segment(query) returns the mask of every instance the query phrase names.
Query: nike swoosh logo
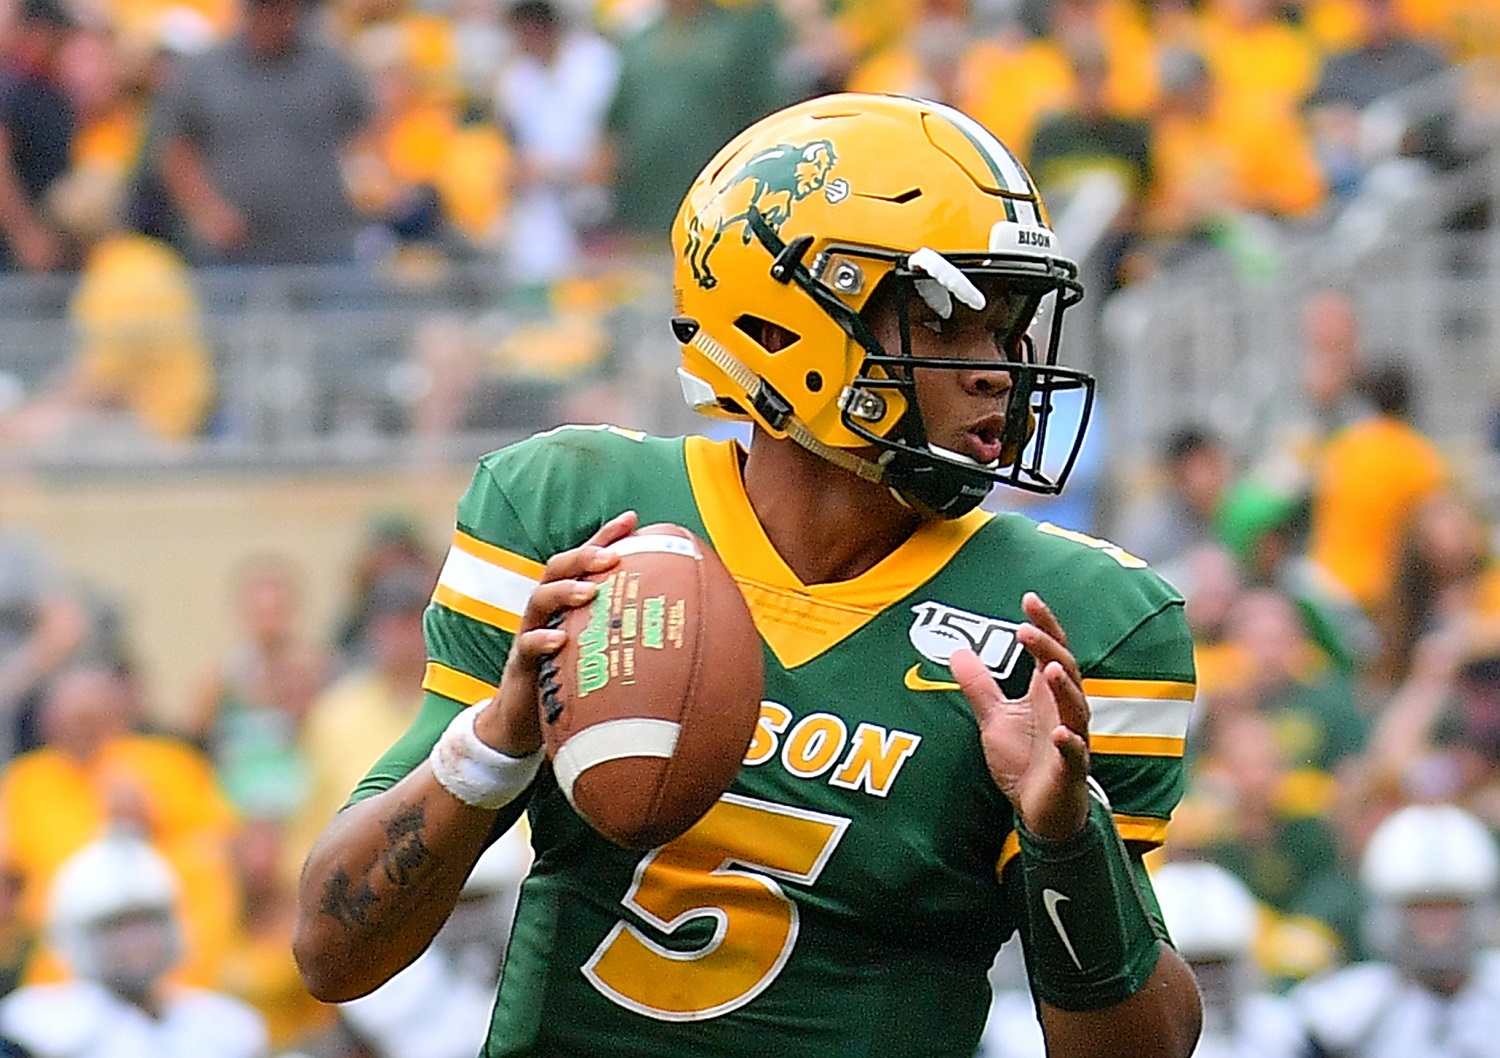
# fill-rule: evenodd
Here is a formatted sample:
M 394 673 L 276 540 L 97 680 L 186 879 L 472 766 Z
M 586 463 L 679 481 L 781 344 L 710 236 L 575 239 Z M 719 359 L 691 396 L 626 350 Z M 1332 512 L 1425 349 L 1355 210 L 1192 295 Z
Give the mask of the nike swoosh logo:
M 1045 909 L 1061 940 L 1070 957 L 1081 971 L 1081 964 L 1070 938 L 1060 918 L 1058 907 L 1061 903 L 1069 901 L 1071 898 L 1051 888 L 1043 888 L 1042 895 Z
M 957 682 L 928 680 L 919 674 L 920 663 L 912 666 L 905 674 L 904 684 L 907 689 L 920 692 L 955 691 L 961 690 Z

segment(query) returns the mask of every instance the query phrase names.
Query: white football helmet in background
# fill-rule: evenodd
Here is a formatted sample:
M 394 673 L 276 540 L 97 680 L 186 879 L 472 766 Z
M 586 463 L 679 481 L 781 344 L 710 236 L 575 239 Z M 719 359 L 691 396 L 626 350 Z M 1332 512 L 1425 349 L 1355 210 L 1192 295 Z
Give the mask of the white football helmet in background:
M 1364 933 L 1374 958 L 1308 981 L 1290 994 L 1321 1053 L 1364 1058 L 1462 1058 L 1500 1054 L 1500 952 L 1490 946 L 1500 879 L 1500 858 L 1493 835 L 1477 817 L 1453 805 L 1418 805 L 1391 813 L 1372 833 L 1360 861 L 1360 882 L 1368 903 Z
M 129 832 L 114 832 L 83 848 L 60 867 L 50 890 L 47 927 L 50 941 L 77 976 L 98 981 L 127 995 L 149 988 L 180 960 L 183 942 L 176 916 L 178 882 L 172 868 L 149 843 Z
M 1213 863 L 1196 861 L 1172 861 L 1159 866 L 1150 876 L 1170 934 L 1178 952 L 1188 961 L 1237 959 L 1249 955 L 1258 929 L 1258 905 L 1246 885 L 1227 870 Z
M 1233 1033 L 1241 1001 L 1257 989 L 1258 977 L 1251 953 L 1258 927 L 1259 914 L 1256 900 L 1242 881 L 1215 863 L 1197 861 L 1172 861 L 1159 866 L 1150 876 L 1173 944 L 1197 977 L 1204 1004 L 1204 1034 L 1210 1036 Z
M 1366 942 L 1376 954 L 1422 979 L 1467 975 L 1480 950 L 1492 942 L 1500 880 L 1500 855 L 1495 838 L 1479 819 L 1455 805 L 1412 805 L 1394 812 L 1375 829 L 1361 859 L 1360 878 L 1369 901 L 1365 924 Z

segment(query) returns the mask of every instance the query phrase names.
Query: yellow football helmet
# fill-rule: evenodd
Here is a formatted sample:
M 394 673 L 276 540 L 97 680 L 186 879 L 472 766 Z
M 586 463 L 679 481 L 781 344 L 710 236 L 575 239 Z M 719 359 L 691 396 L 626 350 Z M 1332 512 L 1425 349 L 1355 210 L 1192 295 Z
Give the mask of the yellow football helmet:
M 849 93 L 819 97 L 782 110 L 748 128 L 720 151 L 691 185 L 673 225 L 676 311 L 672 327 L 682 347 L 680 378 L 687 403 L 706 414 L 748 420 L 775 436 L 790 438 L 838 465 L 889 486 L 905 501 L 926 513 L 952 518 L 976 507 L 997 481 L 1044 495 L 1060 491 L 1077 456 L 1093 401 L 1093 377 L 1056 364 L 1063 312 L 1083 297 L 1075 263 L 1059 254 L 1048 216 L 1027 171 L 1003 145 L 976 121 L 945 105 L 906 97 Z M 881 283 L 902 282 L 946 318 L 955 298 L 977 310 L 986 304 L 976 279 L 1004 276 L 1006 296 L 1015 302 L 1005 348 L 1020 347 L 1020 361 L 1006 363 L 1013 379 L 1000 459 L 988 465 L 928 443 L 914 396 L 912 368 L 958 369 L 974 365 L 961 360 L 912 357 L 906 297 L 897 298 L 903 349 L 885 350 L 859 314 Z M 1064 389 L 1082 390 L 1082 409 L 1071 439 L 1042 465 L 1053 394 Z M 786 335 L 774 352 L 760 343 L 769 321 Z

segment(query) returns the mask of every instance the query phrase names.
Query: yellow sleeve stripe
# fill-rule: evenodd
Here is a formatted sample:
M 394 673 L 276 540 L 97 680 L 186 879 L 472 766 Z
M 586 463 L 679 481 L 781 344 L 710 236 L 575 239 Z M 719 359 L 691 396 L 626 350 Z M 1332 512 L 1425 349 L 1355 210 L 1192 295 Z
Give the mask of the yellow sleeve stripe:
M 480 540 L 459 530 L 455 530 L 453 542 L 454 547 L 482 561 L 501 567 L 532 581 L 538 580 L 541 576 L 544 568 L 542 563 Z
M 1186 739 L 1160 736 L 1140 736 L 1099 734 L 1091 732 L 1089 738 L 1090 751 L 1094 753 L 1176 758 L 1184 756 Z
M 1020 852 L 1019 839 L 1017 832 L 1013 830 L 1005 837 L 996 867 L 996 877 L 1000 877 L 1011 860 L 1015 858 Z
M 470 618 L 512 633 L 518 629 L 521 616 L 543 570 L 540 564 L 479 540 L 461 532 L 457 532 L 439 575 L 434 601 Z
M 1142 699 L 1173 699 L 1192 702 L 1196 694 L 1195 683 L 1177 681 L 1086 678 L 1083 682 L 1083 689 L 1086 695 L 1093 696 Z
M 440 582 L 433 595 L 434 601 L 464 616 L 513 634 L 519 630 L 520 614 L 490 604 L 463 594 Z
M 1149 817 L 1126 815 L 1116 813 L 1113 817 L 1122 840 L 1142 842 L 1157 845 L 1164 844 L 1167 826 L 1166 821 Z M 1000 877 L 1009 863 L 1020 853 L 1019 836 L 1013 829 L 1005 838 L 996 866 L 996 877 Z
M 1165 842 L 1168 824 L 1166 820 L 1153 817 L 1139 816 L 1116 813 L 1114 819 L 1122 840 L 1140 842 L 1159 846 Z
M 497 689 L 494 685 L 438 662 L 428 661 L 422 685 L 423 689 L 450 699 L 466 706 L 475 705 L 492 697 Z

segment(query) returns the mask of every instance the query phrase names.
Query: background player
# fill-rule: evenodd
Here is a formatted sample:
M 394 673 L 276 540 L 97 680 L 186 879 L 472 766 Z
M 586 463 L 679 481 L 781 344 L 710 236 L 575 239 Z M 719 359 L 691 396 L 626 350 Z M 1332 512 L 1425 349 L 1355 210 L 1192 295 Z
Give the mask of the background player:
M 1020 929 L 1052 1056 L 1187 1056 L 1199 1032 L 1199 999 L 1188 968 L 1167 945 L 1137 850 L 1159 841 L 1180 785 L 1180 754 L 1194 672 L 1180 598 L 1138 560 L 1103 541 L 975 509 L 997 480 L 1043 494 L 1059 489 L 1068 468 L 1042 465 L 1052 392 L 1092 389 L 1092 379 L 1056 365 L 1062 313 L 1081 293 L 1026 172 L 989 132 L 951 108 L 895 97 L 833 96 L 798 105 L 751 126 L 702 171 L 673 229 L 684 393 L 695 407 L 755 423 L 750 451 L 697 439 L 660 440 L 606 428 L 558 430 L 485 457 L 459 507 L 457 536 L 428 614 L 428 698 L 417 724 L 374 769 L 314 848 L 302 874 L 296 954 L 313 993 L 337 1001 L 370 991 L 417 955 L 440 927 L 481 848 L 528 806 L 538 858 L 525 885 L 486 1054 L 973 1055 L 989 1001 L 985 972 L 1002 940 Z M 535 666 L 563 642 L 546 618 L 593 595 L 582 576 L 612 567 L 610 547 L 642 520 L 680 522 L 712 542 L 741 585 L 767 647 L 766 704 L 743 771 L 731 791 L 683 838 L 643 856 L 610 846 L 573 814 L 540 762 Z
M 1497 908 L 1500 903 L 1500 855 L 1487 828 L 1467 811 L 1450 804 L 1408 806 L 1391 815 L 1374 830 L 1361 858 L 1360 879 L 1367 900 L 1366 943 L 1376 958 L 1306 982 L 1292 993 L 1320 1055 L 1347 1058 L 1464 1058 L 1494 1054 L 1500 1037 L 1500 952 L 1492 948 Z
M 1203 998 L 1204 1030 L 1193 1058 L 1301 1058 L 1308 1053 L 1308 1042 L 1292 1006 L 1286 998 L 1267 990 L 1252 951 L 1260 926 L 1261 911 L 1246 884 L 1221 866 L 1207 861 L 1171 861 L 1154 870 L 1152 880 L 1165 920 L 1179 954 L 1188 962 L 1198 981 Z
M 19 989 L 0 1004 L 0 1033 L 22 1046 L 33 1058 L 134 1058 L 150 1054 L 162 1058 L 261 1058 L 269 1053 L 268 1033 L 258 1012 L 229 995 L 176 985 L 167 977 L 183 958 L 183 936 L 177 914 L 178 882 L 167 862 L 144 840 L 129 832 L 113 831 L 80 850 L 60 868 L 50 890 L 48 927 L 51 941 L 63 955 L 75 978 L 62 983 L 33 985 Z

